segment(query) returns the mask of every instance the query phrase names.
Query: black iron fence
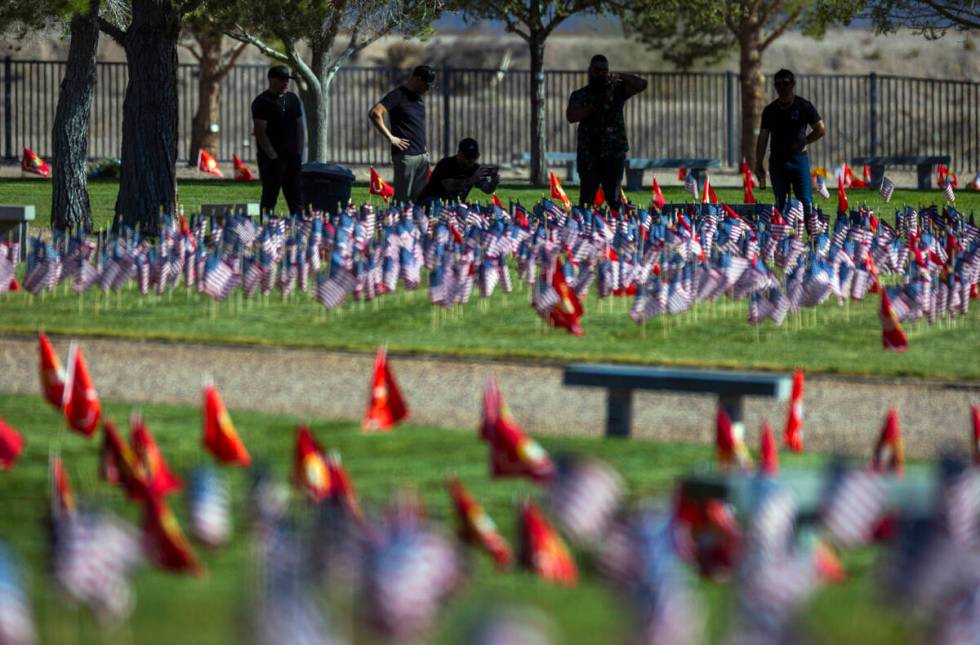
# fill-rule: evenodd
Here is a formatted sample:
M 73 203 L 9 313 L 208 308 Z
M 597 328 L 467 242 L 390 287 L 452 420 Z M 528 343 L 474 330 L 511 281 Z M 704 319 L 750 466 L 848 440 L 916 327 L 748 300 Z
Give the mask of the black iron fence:
M 813 147 L 810 156 L 815 164 L 831 165 L 855 155 L 950 154 L 954 170 L 967 174 L 980 170 L 980 83 L 872 75 L 810 75 L 798 77 L 798 93 L 814 102 L 828 124 L 828 137 Z M 739 162 L 740 94 L 737 73 L 642 73 L 650 84 L 647 91 L 628 102 L 626 116 L 633 157 L 711 157 L 733 166 Z M 437 87 L 427 98 L 429 149 L 433 156 L 452 153 L 457 140 L 468 135 L 479 139 L 488 163 L 511 164 L 530 148 L 530 72 L 443 67 Z M 24 145 L 43 155 L 50 154 L 52 125 L 64 63 L 7 59 L 2 60 L 2 100 L 0 104 L 0 151 L 7 160 L 18 158 Z M 328 160 L 351 165 L 388 165 L 388 147 L 366 117 L 371 106 L 403 78 L 403 71 L 382 68 L 346 67 L 334 79 L 329 102 Z M 254 160 L 255 146 L 251 134 L 250 102 L 266 85 L 265 66 L 239 65 L 222 81 L 218 158 L 224 162 L 234 153 L 246 160 Z M 90 155 L 94 158 L 117 157 L 121 148 L 122 108 L 128 72 L 124 63 L 99 63 L 91 124 Z M 550 71 L 546 73 L 546 138 L 548 151 L 575 151 L 575 129 L 563 119 L 567 96 L 585 81 L 583 72 Z M 178 66 L 179 110 L 178 158 L 185 161 L 197 154 L 189 150 L 192 120 L 198 99 L 198 74 L 196 65 Z

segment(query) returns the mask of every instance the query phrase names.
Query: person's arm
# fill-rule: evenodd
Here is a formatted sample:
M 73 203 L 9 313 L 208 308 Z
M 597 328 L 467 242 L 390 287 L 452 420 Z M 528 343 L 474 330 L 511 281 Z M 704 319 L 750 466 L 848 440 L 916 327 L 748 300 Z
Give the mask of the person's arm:
M 804 150 L 805 152 L 807 146 L 822 138 L 826 133 L 826 128 L 823 119 L 819 119 L 810 127 L 812 128 L 806 137 Z
M 272 160 L 276 160 L 278 156 L 268 136 L 267 131 L 268 120 L 253 118 L 254 132 L 257 144 L 262 151 Z
M 395 147 L 400 150 L 405 150 L 409 147 L 410 143 L 407 139 L 397 137 L 393 135 L 384 122 L 384 116 L 387 111 L 386 107 L 380 101 L 373 106 L 369 112 L 369 117 L 375 128 L 384 135 L 387 140 Z
M 757 141 L 755 159 L 755 172 L 759 180 L 759 185 L 760 189 L 765 189 L 766 185 L 766 177 L 764 161 L 766 151 L 768 144 L 770 133 L 768 129 L 764 127 L 760 129 Z
M 634 74 L 617 74 L 617 78 L 621 80 L 623 87 L 625 98 L 629 98 L 647 89 L 648 83 L 646 80 L 639 76 Z
M 577 93 L 573 93 L 569 99 L 566 111 L 566 118 L 569 123 L 576 123 L 586 118 L 594 112 L 595 108 L 591 103 L 583 101 Z

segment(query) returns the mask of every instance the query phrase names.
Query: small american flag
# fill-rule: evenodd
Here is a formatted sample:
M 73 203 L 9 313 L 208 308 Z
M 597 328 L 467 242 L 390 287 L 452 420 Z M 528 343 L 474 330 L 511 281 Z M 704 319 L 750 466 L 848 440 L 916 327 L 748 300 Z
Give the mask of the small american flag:
M 886 499 L 885 486 L 880 476 L 874 473 L 863 471 L 846 471 L 842 467 L 831 474 L 831 481 L 822 505 L 822 522 L 836 543 L 842 547 L 851 548 L 864 544 L 868 539 L 882 512 Z
M 217 547 L 227 543 L 231 534 L 231 521 L 227 486 L 215 469 L 209 466 L 202 466 L 191 472 L 187 493 L 190 534 L 206 546 Z
M 20 568 L 5 545 L 0 544 L 0 643 L 12 645 L 31 645 L 37 642 L 36 634 L 28 597 L 22 583 Z
M 341 305 L 349 292 L 355 287 L 355 281 L 353 275 L 348 271 L 344 269 L 338 269 L 333 277 L 326 278 L 325 272 L 318 277 L 318 283 L 316 291 L 316 300 L 328 309 L 333 309 Z
M 955 193 L 953 187 L 951 178 L 947 178 L 947 180 L 943 188 L 943 193 L 946 199 L 950 203 L 955 203 Z
M 894 182 L 886 176 L 883 176 L 879 191 L 886 203 L 890 201 L 895 188 Z
M 227 296 L 231 288 L 233 275 L 233 270 L 225 261 L 216 256 L 208 256 L 206 263 L 205 275 L 203 283 L 203 292 L 213 298 L 219 300 L 224 300 Z
M 684 189 L 686 192 L 690 193 L 694 202 L 699 202 L 699 197 L 698 184 L 692 173 L 687 173 L 685 178 Z

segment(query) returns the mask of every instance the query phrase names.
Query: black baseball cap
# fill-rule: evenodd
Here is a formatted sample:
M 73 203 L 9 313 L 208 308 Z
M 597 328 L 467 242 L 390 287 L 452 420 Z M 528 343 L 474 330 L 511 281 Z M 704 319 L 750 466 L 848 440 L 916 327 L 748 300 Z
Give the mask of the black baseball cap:
M 412 75 L 420 78 L 430 85 L 433 84 L 436 78 L 436 74 L 432 67 L 428 65 L 420 65 L 414 68 Z
M 284 65 L 274 65 L 268 71 L 267 78 L 290 79 L 298 80 L 298 77 L 292 75 L 289 68 Z
M 473 160 L 478 158 L 480 154 L 478 142 L 472 138 L 463 138 L 458 145 L 458 152 L 463 155 L 464 158 Z

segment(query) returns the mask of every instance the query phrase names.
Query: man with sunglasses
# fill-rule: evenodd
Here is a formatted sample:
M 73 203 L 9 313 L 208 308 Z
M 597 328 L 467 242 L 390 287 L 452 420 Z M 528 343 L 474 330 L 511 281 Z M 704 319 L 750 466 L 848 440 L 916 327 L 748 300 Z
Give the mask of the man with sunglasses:
M 795 77 L 790 70 L 782 69 L 775 73 L 774 84 L 778 97 L 763 110 L 756 150 L 756 173 L 759 179 L 761 188 L 765 188 L 766 179 L 764 159 L 767 146 L 771 137 L 769 172 L 775 196 L 775 205 L 780 211 L 784 210 L 790 189 L 802 204 L 805 216 L 809 216 L 812 208 L 812 191 L 808 153 L 808 146 L 823 137 L 826 131 L 824 123 L 817 110 L 808 100 L 795 95 Z
M 268 88 L 253 100 L 251 107 L 255 137 L 257 144 L 257 158 L 262 186 L 261 209 L 264 214 L 274 212 L 280 190 L 284 193 L 290 214 L 301 214 L 303 205 L 300 178 L 301 163 L 305 140 L 305 125 L 302 104 L 297 94 L 288 91 L 290 79 L 296 79 L 285 65 L 277 65 L 270 68 L 267 74 Z
M 427 182 L 429 163 L 426 141 L 426 120 L 424 96 L 435 84 L 436 74 L 430 66 L 422 65 L 415 68 L 408 81 L 390 92 L 371 108 L 368 116 L 376 129 L 384 135 L 391 145 L 391 152 L 394 169 L 393 185 L 394 189 L 394 202 L 414 202 Z M 387 112 L 391 127 L 386 126 L 384 116 Z

